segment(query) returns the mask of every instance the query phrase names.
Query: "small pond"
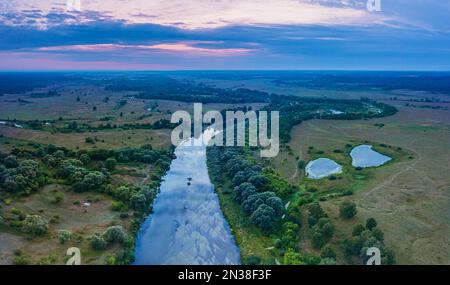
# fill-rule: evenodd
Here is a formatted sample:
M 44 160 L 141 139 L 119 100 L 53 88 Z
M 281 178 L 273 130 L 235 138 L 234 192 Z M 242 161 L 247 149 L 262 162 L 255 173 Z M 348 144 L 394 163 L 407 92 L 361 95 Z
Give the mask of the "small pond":
M 370 167 L 377 167 L 382 165 L 393 159 L 388 156 L 382 154 L 373 150 L 371 145 L 361 145 L 356 147 L 349 153 L 352 158 L 352 165 L 355 167 L 367 168 Z
M 313 179 L 321 179 L 325 177 L 329 176 L 333 174 L 337 174 L 342 173 L 342 166 L 338 164 L 334 161 L 330 159 L 326 158 L 320 158 L 313 161 L 311 161 L 306 165 L 305 170 L 307 174 L 307 177 Z

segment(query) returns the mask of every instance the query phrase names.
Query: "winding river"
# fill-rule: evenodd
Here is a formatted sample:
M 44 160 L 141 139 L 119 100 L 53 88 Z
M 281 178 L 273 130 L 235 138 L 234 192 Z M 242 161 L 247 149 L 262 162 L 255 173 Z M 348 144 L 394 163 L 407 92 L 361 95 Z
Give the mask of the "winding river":
M 206 162 L 206 145 L 215 132 L 211 128 L 206 130 L 200 138 L 188 140 L 179 145 L 175 151 L 176 158 L 172 162 L 170 168 L 161 185 L 160 192 L 155 200 L 153 207 L 154 212 L 146 218 L 138 235 L 135 252 L 135 265 L 173 264 L 184 265 L 207 265 L 211 264 L 224 265 L 240 263 L 240 253 L 233 236 L 220 208 L 218 197 L 210 180 Z

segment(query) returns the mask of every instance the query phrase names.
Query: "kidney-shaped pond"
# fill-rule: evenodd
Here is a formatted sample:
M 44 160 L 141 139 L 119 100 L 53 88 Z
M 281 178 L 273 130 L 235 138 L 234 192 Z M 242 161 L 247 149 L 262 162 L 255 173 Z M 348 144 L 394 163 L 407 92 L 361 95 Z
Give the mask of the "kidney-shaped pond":
M 352 165 L 355 167 L 359 167 L 363 168 L 380 166 L 386 163 L 392 159 L 390 157 L 382 154 L 373 150 L 371 145 L 361 145 L 356 147 L 349 153 L 352 158 Z
M 306 165 L 305 170 L 307 174 L 307 177 L 313 179 L 321 179 L 325 177 L 329 176 L 333 174 L 337 174 L 342 173 L 342 166 L 338 164 L 334 161 L 330 159 L 326 158 L 321 158 L 311 161 Z

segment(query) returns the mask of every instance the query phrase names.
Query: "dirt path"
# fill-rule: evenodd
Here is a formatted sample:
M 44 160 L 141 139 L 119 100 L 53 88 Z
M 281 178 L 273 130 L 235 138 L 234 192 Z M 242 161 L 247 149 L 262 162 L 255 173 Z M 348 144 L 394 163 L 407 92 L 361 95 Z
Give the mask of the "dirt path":
M 397 177 L 409 171 L 417 171 L 416 166 L 421 160 L 422 162 L 422 158 L 420 154 L 416 152 L 413 153 L 417 156 L 417 157 L 413 163 L 401 171 L 397 172 L 391 176 L 386 180 L 385 180 L 380 184 L 369 190 L 364 192 L 363 198 L 367 198 L 369 196 L 373 193 L 385 187 L 386 187 L 393 182 L 394 182 Z M 411 162 L 408 161 L 407 162 L 403 162 L 396 165 L 400 166 L 404 164 L 407 165 Z

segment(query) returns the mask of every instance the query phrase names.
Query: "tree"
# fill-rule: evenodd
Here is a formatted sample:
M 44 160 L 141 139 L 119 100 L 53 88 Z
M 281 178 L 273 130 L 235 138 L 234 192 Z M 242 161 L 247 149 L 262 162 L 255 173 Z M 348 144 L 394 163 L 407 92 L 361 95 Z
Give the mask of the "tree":
M 130 202 L 133 208 L 139 210 L 145 210 L 147 206 L 147 199 L 144 193 L 138 193 L 140 192 L 132 194 L 132 195 L 130 199 Z
M 334 226 L 330 221 L 323 226 L 321 230 L 322 232 L 323 238 L 327 241 L 329 241 L 333 236 L 335 231 L 335 227 Z
M 384 235 L 383 231 L 378 228 L 374 228 L 372 231 L 372 235 L 379 241 L 383 241 L 384 239 Z
M 360 236 L 363 231 L 365 231 L 365 227 L 361 224 L 356 225 L 353 229 L 352 234 L 353 237 Z
M 282 237 L 280 241 L 282 244 L 282 246 L 284 246 L 288 248 L 295 248 L 296 246 L 299 229 L 298 225 L 292 222 L 285 222 L 282 227 L 283 232 Z
M 104 240 L 111 243 L 112 242 L 116 242 L 123 243 L 126 239 L 126 234 L 122 226 L 112 226 L 108 228 L 107 229 L 103 234 L 103 236 Z
M 108 158 L 105 162 L 105 167 L 109 170 L 111 171 L 115 169 L 117 163 L 116 159 L 112 158 Z
M 22 229 L 23 231 L 32 235 L 40 236 L 45 235 L 48 231 L 48 223 L 41 216 L 37 215 L 27 215 L 23 223 Z
M 299 253 L 290 248 L 290 249 L 287 250 L 283 258 L 283 264 L 288 265 L 301 265 L 304 263 L 301 261 L 301 257 Z
M 342 218 L 349 219 L 353 218 L 357 213 L 357 211 L 356 204 L 352 202 L 346 201 L 342 203 L 340 207 L 340 215 Z
M 240 184 L 239 186 L 234 188 L 234 197 L 236 201 L 240 204 L 244 201 L 250 196 L 257 193 L 257 189 L 251 184 L 247 182 Z
M 232 180 L 232 183 L 235 187 L 240 185 L 245 182 L 248 178 L 245 171 L 238 171 L 234 176 Z
M 330 258 L 335 260 L 336 258 L 336 253 L 332 248 L 330 245 L 327 245 L 323 247 L 321 251 L 320 257 L 324 259 L 325 258 Z
M 253 223 L 258 226 L 265 230 L 267 230 L 273 227 L 275 221 L 275 217 L 276 215 L 274 209 L 269 206 L 265 204 L 261 204 L 253 213 L 250 218 L 252 222 Z
M 87 154 L 84 154 L 80 155 L 80 159 L 79 157 L 80 161 L 84 164 L 82 165 L 86 165 L 89 164 L 90 160 L 91 160 L 89 155 Z
M 298 165 L 297 165 L 300 170 L 303 170 L 305 168 L 306 164 L 307 163 L 303 160 L 299 160 L 298 163 Z
M 14 155 L 8 155 L 4 160 L 4 165 L 8 168 L 16 168 L 19 164 L 16 156 Z
M 88 238 L 90 242 L 91 247 L 95 250 L 103 250 L 106 248 L 107 244 L 103 237 L 96 233 L 95 233 Z
M 377 221 L 373 218 L 369 218 L 368 220 L 367 218 L 366 224 L 366 228 L 369 230 L 371 230 L 377 226 Z
M 266 203 L 266 200 L 272 197 L 276 197 L 275 193 L 271 192 L 264 192 L 262 193 L 257 193 L 250 196 L 242 203 L 242 206 L 245 211 L 250 214 L 254 212 L 260 205 Z
M 102 173 L 98 171 L 89 172 L 89 173 L 85 175 L 82 171 L 77 171 L 71 175 L 71 180 L 76 181 L 73 186 L 74 190 L 78 192 L 93 191 L 99 191 L 100 189 L 106 181 L 107 180 L 106 176 Z
M 91 144 L 95 144 L 95 140 L 94 139 L 90 137 L 86 137 L 85 140 L 85 142 Z
M 314 202 L 309 206 L 309 210 L 308 223 L 310 226 L 311 227 L 315 225 L 320 219 L 327 216 L 326 214 L 318 202 Z
M 265 189 L 265 187 L 268 183 L 269 182 L 267 178 L 265 176 L 261 175 L 257 174 L 259 175 L 254 175 L 249 177 L 248 180 L 249 183 L 253 184 L 256 188 L 260 190 Z
M 322 234 L 320 231 L 317 230 L 313 233 L 311 241 L 313 247 L 317 249 L 318 249 L 322 248 L 325 244 L 326 243 Z
M 58 234 L 58 239 L 60 243 L 60 244 L 64 244 L 69 241 L 72 237 L 72 233 L 70 231 L 66 230 L 59 230 L 57 236 Z
M 269 205 L 271 207 L 275 210 L 275 214 L 279 217 L 281 217 L 284 211 L 284 206 L 282 200 L 278 197 L 269 197 L 265 202 L 265 204 Z

